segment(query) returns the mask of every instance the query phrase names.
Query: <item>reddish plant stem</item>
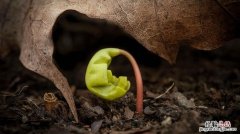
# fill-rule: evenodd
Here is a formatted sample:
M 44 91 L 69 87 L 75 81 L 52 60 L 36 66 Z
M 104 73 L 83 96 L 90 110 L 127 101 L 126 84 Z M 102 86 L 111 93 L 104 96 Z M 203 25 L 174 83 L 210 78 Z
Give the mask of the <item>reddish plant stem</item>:
M 142 114 L 143 110 L 143 85 L 141 73 L 137 63 L 133 56 L 131 54 L 124 50 L 120 50 L 120 53 L 128 58 L 128 59 L 132 65 L 134 71 L 136 82 L 137 93 L 136 104 L 136 112 L 140 114 Z

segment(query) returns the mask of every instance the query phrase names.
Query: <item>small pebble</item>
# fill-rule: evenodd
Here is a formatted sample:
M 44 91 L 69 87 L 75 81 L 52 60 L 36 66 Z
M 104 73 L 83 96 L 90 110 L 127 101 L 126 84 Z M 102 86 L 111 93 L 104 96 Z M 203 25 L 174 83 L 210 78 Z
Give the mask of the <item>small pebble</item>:
M 98 120 L 100 121 L 96 121 L 91 124 L 91 131 L 93 134 L 98 132 L 102 124 L 103 120 Z
M 132 119 L 134 115 L 134 112 L 132 111 L 131 110 L 128 106 L 126 108 L 125 106 L 124 112 L 125 110 L 124 115 L 126 119 Z
M 144 114 L 150 115 L 155 113 L 156 111 L 151 109 L 148 105 L 147 107 L 144 108 Z
M 164 126 L 168 126 L 172 124 L 172 118 L 170 117 L 168 117 L 160 123 L 162 124 L 160 125 Z
M 100 115 L 103 115 L 104 113 L 104 109 L 103 111 L 102 107 L 98 106 L 96 106 L 92 108 L 94 112 L 95 112 Z
M 190 100 L 187 99 L 182 93 L 178 92 L 174 92 L 172 95 L 175 100 L 176 100 L 179 105 L 184 107 L 187 108 L 195 108 L 196 107 L 194 102 Z

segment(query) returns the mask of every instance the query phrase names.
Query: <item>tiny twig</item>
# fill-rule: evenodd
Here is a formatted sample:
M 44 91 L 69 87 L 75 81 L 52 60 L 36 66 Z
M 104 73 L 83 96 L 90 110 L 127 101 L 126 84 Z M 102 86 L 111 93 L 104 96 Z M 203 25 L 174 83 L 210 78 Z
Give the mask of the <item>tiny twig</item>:
M 167 90 L 162 94 L 161 94 L 158 96 L 154 98 L 156 100 L 160 98 L 166 94 L 172 89 L 174 88 L 175 84 L 176 83 L 172 82 L 171 86 L 167 88 Z
M 195 106 L 195 108 L 202 109 L 208 109 L 208 107 L 207 106 L 199 105 L 200 106 Z

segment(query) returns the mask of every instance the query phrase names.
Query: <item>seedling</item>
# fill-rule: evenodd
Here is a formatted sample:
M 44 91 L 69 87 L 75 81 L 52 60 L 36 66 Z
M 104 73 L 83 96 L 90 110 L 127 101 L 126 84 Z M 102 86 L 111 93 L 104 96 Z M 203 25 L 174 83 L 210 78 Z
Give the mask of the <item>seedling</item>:
M 128 58 L 130 62 L 132 65 L 134 71 L 136 82 L 137 93 L 136 104 L 136 112 L 140 114 L 142 113 L 143 109 L 143 85 L 142 80 L 141 73 L 137 64 L 137 63 L 131 54 L 124 50 L 116 48 L 106 48 L 101 50 L 100 50 L 93 56 L 88 65 L 85 77 L 85 80 L 87 87 L 90 91 L 91 92 L 97 96 L 106 100 L 111 100 L 109 101 L 115 100 L 125 95 L 126 94 L 130 87 L 130 82 L 128 81 L 126 76 L 123 76 L 117 77 L 112 74 L 111 70 L 108 70 L 108 66 L 110 65 L 112 58 L 119 55 L 123 55 Z

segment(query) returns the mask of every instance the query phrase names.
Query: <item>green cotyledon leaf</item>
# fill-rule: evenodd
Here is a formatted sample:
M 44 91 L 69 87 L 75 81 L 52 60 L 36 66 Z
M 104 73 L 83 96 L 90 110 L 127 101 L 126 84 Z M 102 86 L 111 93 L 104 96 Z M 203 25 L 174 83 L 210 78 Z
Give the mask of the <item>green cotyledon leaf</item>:
M 129 89 L 130 87 L 130 82 L 128 81 L 126 76 L 123 76 L 117 77 L 112 74 L 111 70 L 108 70 L 108 66 L 110 65 L 112 58 L 119 55 L 120 53 L 120 49 L 114 48 L 106 48 L 100 50 L 93 56 L 88 65 L 85 77 L 85 81 L 88 89 L 94 94 L 99 97 L 108 100 L 114 100 L 119 98 L 125 95 Z

